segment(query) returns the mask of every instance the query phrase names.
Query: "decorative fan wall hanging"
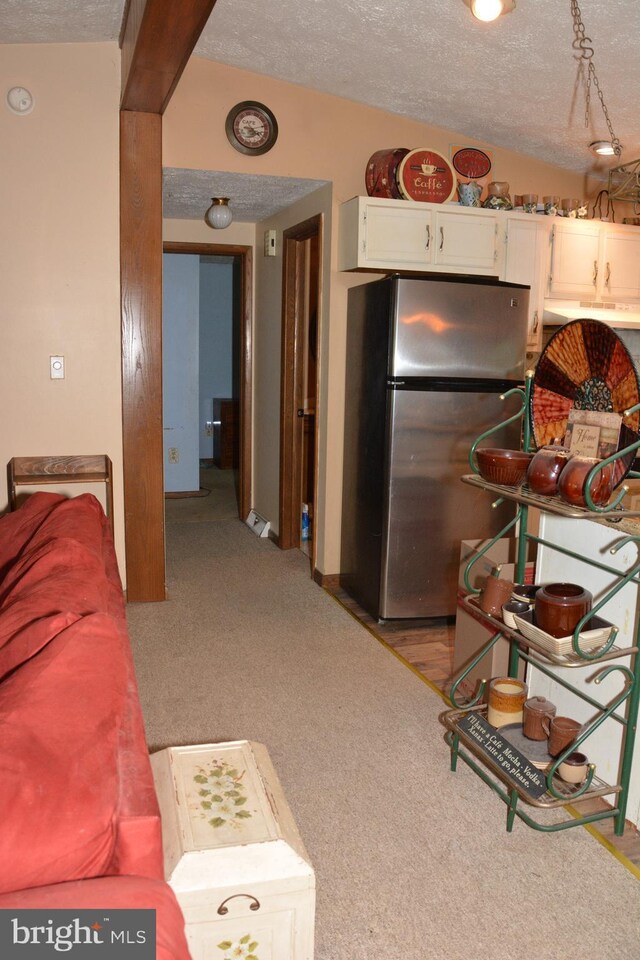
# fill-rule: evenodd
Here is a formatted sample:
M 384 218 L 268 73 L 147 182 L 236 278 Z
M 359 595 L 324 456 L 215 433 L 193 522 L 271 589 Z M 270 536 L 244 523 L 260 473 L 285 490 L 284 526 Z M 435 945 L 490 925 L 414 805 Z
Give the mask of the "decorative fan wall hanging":
M 572 409 L 622 413 L 640 401 L 640 385 L 633 361 L 627 349 L 615 331 L 600 321 L 589 319 L 573 320 L 561 327 L 553 336 L 542 353 L 534 375 L 531 400 L 531 422 L 535 443 L 539 447 L 565 436 L 569 414 Z M 618 451 L 639 440 L 640 416 L 638 412 L 622 420 Z M 615 463 L 614 472 L 615 487 L 620 484 L 631 468 L 636 455 L 634 451 Z

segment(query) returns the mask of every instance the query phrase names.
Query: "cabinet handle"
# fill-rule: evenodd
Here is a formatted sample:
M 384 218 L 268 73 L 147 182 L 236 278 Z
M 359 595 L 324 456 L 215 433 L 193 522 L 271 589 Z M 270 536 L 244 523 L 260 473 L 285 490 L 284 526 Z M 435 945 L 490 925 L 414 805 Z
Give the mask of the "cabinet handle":
M 597 283 L 598 271 L 598 265 L 596 260 L 594 260 L 594 267 L 593 282 L 592 280 L 594 287 Z
M 442 226 L 440 228 L 440 243 L 439 250 L 441 251 L 443 250 L 444 238 L 444 230 Z
M 537 309 L 534 313 L 534 321 L 532 329 L 533 334 L 536 334 L 538 330 L 539 324 L 539 316 L 538 311 Z
M 430 226 L 428 223 L 426 226 L 426 244 L 425 249 L 428 250 L 430 246 Z
M 605 286 L 609 287 L 610 285 L 610 279 L 611 271 L 610 264 L 608 261 L 606 264 L 606 269 Z

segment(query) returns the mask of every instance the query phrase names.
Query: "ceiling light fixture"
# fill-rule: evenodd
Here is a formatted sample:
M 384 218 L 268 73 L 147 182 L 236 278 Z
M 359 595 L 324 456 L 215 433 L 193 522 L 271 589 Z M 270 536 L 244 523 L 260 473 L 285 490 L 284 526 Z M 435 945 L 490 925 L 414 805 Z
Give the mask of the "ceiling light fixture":
M 579 79 L 586 67 L 586 86 L 585 127 L 589 128 L 591 119 L 591 88 L 594 87 L 600 101 L 610 137 L 608 145 L 611 149 L 610 153 L 602 149 L 596 149 L 607 141 L 596 141 L 590 144 L 590 148 L 601 155 L 613 155 L 620 157 L 622 150 L 620 142 L 614 132 L 612 124 L 596 72 L 594 62 L 594 51 L 590 37 L 586 36 L 581 10 L 576 0 L 570 0 L 571 12 L 573 23 L 574 39 L 572 43 L 578 61 Z
M 604 140 L 597 140 L 589 143 L 589 149 L 595 154 L 599 156 L 615 156 L 615 150 L 613 145 L 610 141 Z
M 216 198 L 212 198 L 212 202 L 204 216 L 205 222 L 211 227 L 215 229 L 223 229 L 229 226 L 233 218 L 232 212 L 229 206 L 229 198 L 225 197 L 220 197 Z
M 491 22 L 495 20 L 500 16 L 513 11 L 516 5 L 516 0 L 464 0 L 465 4 L 470 8 L 473 15 L 477 19 L 484 22 Z

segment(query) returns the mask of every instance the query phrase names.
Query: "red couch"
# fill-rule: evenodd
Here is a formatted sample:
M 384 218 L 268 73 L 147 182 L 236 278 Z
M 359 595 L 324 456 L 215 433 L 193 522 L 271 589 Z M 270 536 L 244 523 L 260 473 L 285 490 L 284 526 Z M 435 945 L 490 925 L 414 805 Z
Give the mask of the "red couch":
M 163 875 L 160 817 L 151 773 L 125 617 L 124 601 L 109 525 L 99 502 L 89 493 L 72 499 L 49 493 L 35 493 L 16 511 L 0 518 L 0 838 L 0 908 L 148 907 L 156 909 L 158 960 L 189 960 L 181 911 Z

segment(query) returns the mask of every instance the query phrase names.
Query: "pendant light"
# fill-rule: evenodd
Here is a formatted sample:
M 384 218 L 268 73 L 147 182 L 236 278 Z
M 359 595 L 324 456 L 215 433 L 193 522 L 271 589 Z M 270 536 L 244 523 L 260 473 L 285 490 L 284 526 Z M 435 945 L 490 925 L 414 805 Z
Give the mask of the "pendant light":
M 206 212 L 204 216 L 205 222 L 211 227 L 215 229 L 223 229 L 229 226 L 232 221 L 232 212 L 229 206 L 229 198 L 225 197 L 212 198 L 211 205 Z

